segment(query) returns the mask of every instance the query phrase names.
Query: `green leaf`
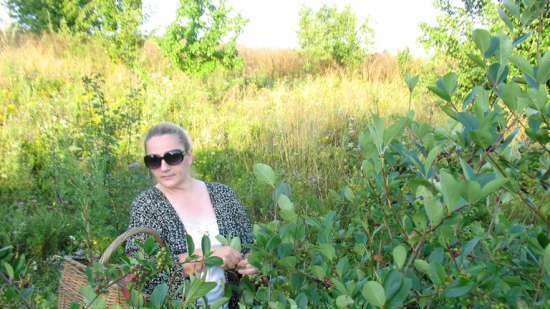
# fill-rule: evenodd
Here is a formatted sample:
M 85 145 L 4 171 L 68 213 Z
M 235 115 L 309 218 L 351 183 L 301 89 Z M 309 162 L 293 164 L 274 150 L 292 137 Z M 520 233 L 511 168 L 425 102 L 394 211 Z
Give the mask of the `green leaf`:
M 450 96 L 446 93 L 438 88 L 433 86 L 427 86 L 428 89 L 444 100 L 448 102 L 452 101 L 451 100 Z
M 342 196 L 349 202 L 353 202 L 355 198 L 355 196 L 352 190 L 348 186 L 344 186 L 340 191 Z
M 216 287 L 217 283 L 215 282 L 206 282 L 201 279 L 197 278 L 192 278 L 190 284 L 185 300 L 185 305 L 182 305 L 183 309 L 187 307 L 185 306 L 193 303 L 198 299 L 201 298 L 207 294 L 211 290 Z
M 424 205 L 424 209 L 429 220 L 431 225 L 434 226 L 438 225 L 444 217 L 444 210 L 438 198 L 434 197 L 430 191 L 424 186 L 419 186 L 417 189 L 417 196 L 422 197 Z
M 290 200 L 285 194 L 280 194 L 277 203 L 280 209 L 283 210 L 294 210 L 294 206 L 292 202 Z
M 223 265 L 223 259 L 217 256 L 210 256 L 206 258 L 204 262 L 206 266 L 211 267 L 215 266 L 219 266 Z
M 445 171 L 440 171 L 441 179 L 441 192 L 443 196 L 444 201 L 448 209 L 448 212 L 451 213 L 460 207 L 459 202 L 461 195 L 462 189 L 462 185 L 449 173 Z
M 423 214 L 428 212 L 427 211 L 426 208 L 424 212 L 424 213 L 420 211 L 416 211 L 413 215 L 412 220 L 413 218 L 413 222 L 416 228 L 421 231 L 425 231 L 427 224 L 426 216 Z
M 510 14 L 516 18 L 519 18 L 520 16 L 520 12 L 519 8 L 513 0 L 503 0 L 502 2 L 504 6 L 510 13 Z
M 461 297 L 465 295 L 474 287 L 475 287 L 475 283 L 471 281 L 461 278 L 452 282 L 447 288 L 444 292 L 442 296 L 452 298 L 457 297 Z
M 482 194 L 481 186 L 480 185 L 477 181 L 473 180 L 466 180 L 464 183 L 463 192 L 462 196 L 463 195 L 469 203 L 474 203 L 483 197 Z
M 510 55 L 510 60 L 521 72 L 529 75 L 530 76 L 535 76 L 533 68 L 529 62 L 523 57 L 518 55 L 512 55 L 511 57 Z
M 367 301 L 374 306 L 381 308 L 383 307 L 386 301 L 386 297 L 385 294 L 384 289 L 381 284 L 375 281 L 368 281 L 364 286 L 362 290 L 362 294 Z
M 348 295 L 339 295 L 336 299 L 336 304 L 338 308 L 346 308 L 354 303 L 354 300 Z
M 371 138 L 377 149 L 379 154 L 383 152 L 384 130 L 385 129 L 384 124 L 384 120 L 377 115 L 376 114 L 372 116 L 372 121 L 370 127 L 369 125 L 369 130 Z
M 489 81 L 493 84 L 497 85 L 503 82 L 506 78 L 508 73 L 509 73 L 509 69 L 507 65 L 503 66 L 498 63 L 492 63 L 494 64 L 490 65 L 487 73 L 487 77 Z
M 92 309 L 101 309 L 105 308 L 106 303 L 102 296 L 101 296 L 96 297 L 97 295 L 94 290 L 90 285 L 87 285 L 80 288 L 80 292 L 81 292 L 84 298 L 85 305 Z
M 486 67 L 485 66 L 485 63 L 483 59 L 477 55 L 476 54 L 468 53 L 467 54 L 468 58 L 478 66 L 482 68 Z
M 276 179 L 275 173 L 269 165 L 261 163 L 258 163 L 253 166 L 254 175 L 256 176 L 257 180 L 261 182 L 269 185 L 273 187 L 275 187 Z
M 289 185 L 286 181 L 283 181 L 279 183 L 273 191 L 272 196 L 273 201 L 276 202 L 281 194 L 285 194 L 286 196 L 290 196 L 291 194 L 291 189 Z
M 517 106 L 518 99 L 521 94 L 521 89 L 518 84 L 512 82 L 510 83 L 504 83 L 499 85 L 497 93 L 504 103 L 507 106 L 513 111 L 517 111 Z
M 505 79 L 508 72 L 508 68 L 507 66 L 510 55 L 511 57 L 513 47 L 512 46 L 513 43 L 512 40 L 503 34 L 498 35 L 499 43 L 497 51 L 497 59 L 499 64 L 500 64 L 496 80 L 500 82 L 501 80 Z
M 491 181 L 484 186 L 483 186 L 481 194 L 482 194 L 482 198 L 496 191 L 497 190 L 506 183 L 508 182 L 508 179 L 503 177 L 499 177 Z
M 221 245 L 230 245 L 230 243 L 223 235 L 219 234 L 214 237 L 219 241 Z
M 419 76 L 417 75 L 412 75 L 409 73 L 408 72 L 405 76 L 405 80 L 410 93 L 412 93 L 419 80 Z
M 310 271 L 316 278 L 320 278 L 320 279 L 324 278 L 327 274 L 327 270 L 325 268 L 318 265 L 314 265 L 310 267 Z
M 499 41 L 498 37 L 491 37 L 489 42 L 489 46 L 487 50 L 483 54 L 485 58 L 488 58 L 495 54 L 495 53 L 497 50 L 499 45 Z
M 192 238 L 188 233 L 186 236 L 186 241 L 187 251 L 188 255 L 192 255 L 194 253 L 195 249 L 194 243 Z
M 401 245 L 399 245 L 395 247 L 392 252 L 394 261 L 397 267 L 400 269 L 404 266 L 406 259 L 407 255 L 407 251 L 405 247 Z
M 281 211 L 280 214 L 283 219 L 289 222 L 293 222 L 297 220 L 297 216 L 295 212 L 293 203 L 290 200 L 286 195 L 282 194 L 280 194 L 277 203 Z
M 298 259 L 294 256 L 287 256 L 279 260 L 277 260 L 277 264 L 284 268 L 285 269 L 290 270 L 294 269 L 298 261 Z
M 240 237 L 235 236 L 235 237 L 232 238 L 230 243 L 230 247 L 236 251 L 241 252 L 242 250 L 241 241 Z
M 330 244 L 320 244 L 319 247 L 319 251 L 326 257 L 330 260 L 332 260 L 335 258 L 336 254 L 334 247 Z
M 401 286 L 403 281 L 403 276 L 400 272 L 395 270 L 391 270 L 384 280 L 384 286 L 385 294 L 388 299 L 390 299 L 397 293 Z
M 3 262 L 4 269 L 5 269 L 7 274 L 9 278 L 13 280 L 14 278 L 14 272 L 13 268 L 9 263 L 5 262 Z
M 165 282 L 161 284 L 157 285 L 153 291 L 150 296 L 150 301 L 151 305 L 155 308 L 159 308 L 160 309 L 164 300 L 168 294 L 168 290 L 169 290 L 168 286 Z
M 541 60 L 537 68 L 535 75 L 536 80 L 542 85 L 546 84 L 546 83 L 550 78 L 550 51 L 547 51 L 541 59 Z
M 430 266 L 429 263 L 424 260 L 420 259 L 415 259 L 414 264 L 415 268 L 419 271 L 425 274 L 427 274 L 429 270 Z
M 454 72 L 451 72 L 440 78 L 436 81 L 436 87 L 428 87 L 429 89 L 447 102 L 451 102 L 451 98 L 456 89 L 458 85 L 457 83 L 458 77 Z
M 545 249 L 544 251 L 544 255 L 543 260 L 545 270 L 550 274 L 550 244 L 548 244 Z
M 452 72 L 449 73 L 445 75 L 437 81 L 436 85 L 440 88 L 444 89 L 451 97 L 456 90 L 458 85 L 457 80 L 458 82 L 458 77 L 456 73 Z
M 478 92 L 479 92 L 481 88 L 479 86 L 475 86 L 468 94 L 464 100 L 463 103 L 463 109 L 464 111 L 467 107 L 473 100 L 476 96 Z
M 211 244 L 208 235 L 203 235 L 202 238 L 201 243 L 201 247 L 203 255 L 207 255 L 211 253 Z
M 464 160 L 461 158 L 460 157 L 460 162 L 463 172 L 464 175 L 467 180 L 474 180 L 476 177 L 473 170 L 469 164 Z
M 473 31 L 473 39 L 475 44 L 482 54 L 484 54 L 489 47 L 490 45 L 491 36 L 489 32 L 483 29 L 477 29 Z
M 408 295 L 411 290 L 412 286 L 412 280 L 408 278 L 405 277 L 401 286 L 395 295 L 388 300 L 386 307 L 391 309 L 392 308 L 396 308 L 400 307 L 403 302 L 407 299 Z
M 436 285 L 441 285 L 445 282 L 446 276 L 445 270 L 442 265 L 441 263 L 434 261 L 429 264 L 429 266 L 427 274 L 431 281 Z
M 464 261 L 468 255 L 472 252 L 481 239 L 480 237 L 474 237 L 474 238 L 470 240 L 463 246 L 462 251 L 460 255 L 457 259 L 457 262 L 458 260 L 460 264 L 464 264 Z
M 425 161 L 424 162 L 423 166 L 424 168 L 424 175 L 428 175 L 428 173 L 433 163 L 433 162 L 441 150 L 442 148 L 442 146 L 437 146 L 433 148 L 432 148 L 428 154 Z
M 0 260 L 5 258 L 10 252 L 13 248 L 12 244 L 7 246 L 3 246 L 5 247 L 0 248 Z
M 510 19 L 506 13 L 502 10 L 503 9 L 499 7 L 497 9 L 499 16 L 501 19 L 503 21 L 510 31 L 513 31 L 513 25 Z

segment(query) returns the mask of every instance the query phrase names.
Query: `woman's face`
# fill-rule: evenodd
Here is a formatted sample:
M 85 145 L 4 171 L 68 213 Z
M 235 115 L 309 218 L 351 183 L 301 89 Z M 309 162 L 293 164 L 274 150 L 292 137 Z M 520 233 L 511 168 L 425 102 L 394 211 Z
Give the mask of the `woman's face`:
M 183 162 L 173 165 L 167 164 L 165 160 L 162 160 L 159 168 L 154 169 L 150 169 L 157 183 L 166 188 L 176 188 L 190 178 L 190 168 L 192 161 L 192 156 L 190 152 L 184 154 Z M 146 155 L 156 155 L 162 157 L 168 152 L 174 150 L 184 150 L 184 146 L 179 141 L 176 135 L 170 134 L 166 134 L 164 135 L 155 136 L 146 141 Z

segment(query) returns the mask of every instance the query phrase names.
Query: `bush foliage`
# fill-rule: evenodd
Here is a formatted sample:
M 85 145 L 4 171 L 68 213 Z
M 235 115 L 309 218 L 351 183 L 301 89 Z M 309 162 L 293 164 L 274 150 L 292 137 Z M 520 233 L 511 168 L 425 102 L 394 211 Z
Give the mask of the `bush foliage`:
M 195 167 L 203 179 L 228 182 L 241 194 L 253 217 L 255 241 L 248 259 L 260 272 L 226 288 L 238 294 L 239 308 L 547 308 L 550 304 L 550 287 L 549 120 L 550 51 L 541 46 L 536 53 L 526 53 L 522 46 L 547 31 L 539 26 L 547 8 L 533 1 L 503 1 L 501 19 L 513 26 L 498 32 L 478 28 L 469 35 L 470 56 L 479 72 L 474 85 L 461 85 L 462 71 L 445 73 L 428 86 L 445 118 L 437 122 L 422 115 L 427 101 L 412 105 L 413 93 L 421 91 L 418 77 L 407 74 L 395 92 L 402 100 L 400 116 L 384 114 L 392 105 L 378 106 L 379 92 L 364 92 L 375 104 L 372 116 L 345 101 L 358 83 L 353 79 L 292 80 L 270 89 L 244 88 L 243 92 L 232 89 L 213 105 L 204 80 L 171 72 L 173 76 L 143 69 L 138 74 L 119 64 L 104 71 L 121 70 L 112 75 L 87 74 L 66 84 L 56 73 L 44 78 L 42 63 L 2 66 L 10 79 L 0 79 L 0 85 L 11 85 L 0 91 L 0 145 L 6 163 L 0 167 L 0 204 L 5 229 L 0 232 L 0 304 L 10 307 L 54 307 L 60 255 L 78 253 L 94 262 L 116 234 L 125 230 L 128 202 L 149 182 L 145 170 L 134 162 L 140 159 L 140 134 L 147 126 L 164 118 L 184 124 L 195 138 Z M 169 283 L 158 286 L 148 298 L 141 292 L 143 284 L 158 271 L 172 269 L 173 259 L 148 239 L 138 254 L 128 258 L 119 251 L 109 265 L 91 264 L 87 271 L 89 282 L 82 290 L 88 308 L 104 308 L 103 291 L 131 271 L 139 276 L 129 285 L 128 304 L 132 307 L 163 308 L 192 308 L 212 287 L 199 272 L 176 291 Z M 238 250 L 238 239 L 220 239 Z M 233 111 L 239 118 L 214 118 Z M 207 254 L 210 247 L 208 237 L 200 245 Z M 210 308 L 222 306 L 230 298 L 224 298 Z M 210 266 L 221 262 L 206 255 Z M 407 68 L 405 55 L 400 66 Z M 131 76 L 123 82 L 120 76 Z
M 371 43 L 372 31 L 369 27 L 368 20 L 365 20 L 359 25 L 356 17 L 349 5 L 340 11 L 335 7 L 323 5 L 316 11 L 307 7 L 303 7 L 299 14 L 299 26 L 298 37 L 301 49 L 312 64 L 320 64 L 328 62 L 334 62 L 338 65 L 343 66 L 355 66 L 360 63 L 366 54 L 369 44 Z

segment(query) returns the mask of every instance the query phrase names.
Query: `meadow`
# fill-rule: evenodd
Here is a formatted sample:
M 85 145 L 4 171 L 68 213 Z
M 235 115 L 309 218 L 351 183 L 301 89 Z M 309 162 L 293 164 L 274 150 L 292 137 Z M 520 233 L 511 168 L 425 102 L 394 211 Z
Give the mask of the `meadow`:
M 370 54 L 356 70 L 331 65 L 306 71 L 302 55 L 292 50 L 261 50 L 239 47 L 244 64 L 236 70 L 219 69 L 209 74 L 188 74 L 174 68 L 162 55 L 154 39 L 147 40 L 130 66 L 108 56 L 102 42 L 61 33 L 36 35 L 5 32 L 0 37 L 0 151 L 4 163 L 0 165 L 0 238 L 4 285 L 0 299 L 11 307 L 54 307 L 62 257 L 80 251 L 95 261 L 112 240 L 127 228 L 129 205 L 136 194 L 153 182 L 142 162 L 142 135 L 153 124 L 170 120 L 186 128 L 193 140 L 194 174 L 201 179 L 225 183 L 234 188 L 256 225 L 253 258 L 260 264 L 261 280 L 241 283 L 242 306 L 281 308 L 333 307 L 344 308 L 425 308 L 445 306 L 456 308 L 542 308 L 550 303 L 550 253 L 548 245 L 548 136 L 547 51 L 541 60 L 513 61 L 480 43 L 487 83 L 458 98 L 456 75 L 446 74 L 452 64 L 436 64 L 431 60 L 385 54 Z M 492 62 L 533 79 L 518 85 Z M 419 84 L 411 86 L 404 80 L 405 73 L 421 76 Z M 505 47 L 506 38 L 486 36 L 498 41 Z M 295 252 L 287 252 L 291 243 Z

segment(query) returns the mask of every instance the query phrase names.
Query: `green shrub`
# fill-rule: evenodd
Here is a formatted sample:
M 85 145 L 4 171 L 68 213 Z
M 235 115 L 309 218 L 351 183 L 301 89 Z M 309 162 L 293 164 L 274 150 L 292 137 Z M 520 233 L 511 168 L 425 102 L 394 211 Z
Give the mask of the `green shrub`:
M 180 0 L 180 6 L 177 11 L 176 19 L 166 30 L 159 44 L 166 57 L 170 59 L 175 66 L 182 70 L 190 72 L 210 72 L 219 67 L 232 68 L 240 64 L 236 47 L 236 40 L 244 25 L 245 21 L 240 15 L 231 16 L 231 11 L 226 5 L 224 0 Z
M 304 6 L 299 13 L 300 25 L 298 35 L 300 46 L 311 64 L 328 64 L 332 61 L 341 66 L 348 66 L 352 67 L 360 64 L 366 53 L 368 46 L 371 42 L 370 36 L 372 31 L 368 25 L 368 20 L 366 20 L 358 27 L 356 17 L 349 6 L 339 12 L 336 7 L 331 7 L 327 5 L 323 5 L 317 12 Z

